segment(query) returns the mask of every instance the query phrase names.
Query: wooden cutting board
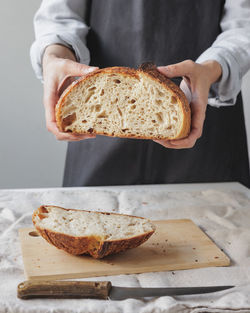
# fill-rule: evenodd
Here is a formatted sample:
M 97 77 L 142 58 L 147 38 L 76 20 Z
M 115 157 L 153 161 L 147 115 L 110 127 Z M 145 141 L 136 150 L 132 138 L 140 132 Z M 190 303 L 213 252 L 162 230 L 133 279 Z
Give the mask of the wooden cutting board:
M 56 248 L 48 243 L 40 236 L 33 236 L 37 234 L 34 228 L 24 228 L 19 230 L 19 234 L 21 242 L 24 267 L 26 278 L 30 280 L 39 279 L 55 279 L 78 278 L 138 273 L 177 270 L 216 266 L 228 266 L 230 262 L 229 258 L 206 236 L 204 232 L 190 220 L 186 219 L 180 220 L 166 220 L 154 221 L 157 227 L 156 231 L 149 240 L 140 247 L 123 252 L 119 254 L 96 260 L 88 256 L 74 256 Z

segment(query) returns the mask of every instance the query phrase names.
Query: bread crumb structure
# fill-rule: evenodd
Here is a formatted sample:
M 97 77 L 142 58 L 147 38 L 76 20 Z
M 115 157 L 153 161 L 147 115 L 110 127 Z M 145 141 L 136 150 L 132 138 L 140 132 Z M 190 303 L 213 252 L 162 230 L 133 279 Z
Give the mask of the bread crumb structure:
M 62 249 L 74 255 L 89 254 L 95 258 L 101 258 L 107 255 L 120 252 L 128 249 L 137 247 L 147 240 L 155 232 L 155 225 L 149 220 L 144 218 L 132 216 L 113 213 L 97 212 L 81 210 L 66 209 L 54 206 L 42 206 L 34 212 L 32 220 L 36 228 L 43 238 L 60 249 Z
M 190 130 L 190 110 L 188 102 L 184 94 L 178 86 L 158 71 L 154 65 L 150 64 L 143 64 L 139 70 L 123 67 L 115 67 L 98 70 L 75 82 L 65 91 L 59 100 L 56 109 L 57 125 L 61 131 L 83 134 L 87 134 L 91 133 L 110 136 L 151 139 L 174 139 L 186 137 Z

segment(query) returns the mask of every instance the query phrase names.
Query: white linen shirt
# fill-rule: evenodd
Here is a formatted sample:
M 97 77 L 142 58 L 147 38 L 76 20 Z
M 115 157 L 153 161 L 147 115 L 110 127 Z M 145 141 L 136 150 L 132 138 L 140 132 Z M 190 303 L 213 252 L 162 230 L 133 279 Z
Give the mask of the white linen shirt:
M 220 63 L 222 70 L 222 78 L 211 86 L 208 100 L 208 104 L 219 107 L 235 104 L 237 95 L 240 91 L 241 87 L 242 78 L 250 68 L 250 0 L 226 0 L 222 19 L 220 24 L 222 31 L 211 46 L 200 55 L 196 62 L 201 63 L 208 60 L 215 60 Z M 36 39 L 31 48 L 30 52 L 32 65 L 37 77 L 42 80 L 42 58 L 46 47 L 52 44 L 62 44 L 72 49 L 75 53 L 78 62 L 85 64 L 89 64 L 90 60 L 90 54 L 86 44 L 86 38 L 89 28 L 84 21 L 87 3 L 87 0 L 43 0 L 41 5 L 34 18 L 35 35 Z

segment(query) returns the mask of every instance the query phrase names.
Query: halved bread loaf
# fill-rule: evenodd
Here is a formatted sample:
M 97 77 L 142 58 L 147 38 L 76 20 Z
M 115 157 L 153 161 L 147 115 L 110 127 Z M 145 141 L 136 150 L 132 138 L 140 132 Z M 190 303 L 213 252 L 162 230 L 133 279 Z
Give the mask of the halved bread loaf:
M 155 232 L 155 226 L 148 219 L 128 215 L 80 210 L 69 209 L 53 206 L 41 206 L 33 213 L 32 220 L 34 225 L 41 236 L 56 247 L 74 255 L 88 254 L 95 258 L 101 258 L 105 256 L 123 251 L 128 249 L 137 247 L 146 241 Z
M 65 91 L 60 98 L 56 107 L 56 117 L 58 128 L 64 132 L 71 132 L 81 134 L 87 134 L 91 133 L 110 136 L 136 138 L 149 139 L 176 139 L 185 137 L 189 134 L 190 128 L 190 108 L 187 99 L 181 89 L 163 74 L 158 71 L 156 67 L 151 63 L 146 63 L 137 70 L 124 67 L 116 67 L 106 68 L 93 72 L 71 84 Z

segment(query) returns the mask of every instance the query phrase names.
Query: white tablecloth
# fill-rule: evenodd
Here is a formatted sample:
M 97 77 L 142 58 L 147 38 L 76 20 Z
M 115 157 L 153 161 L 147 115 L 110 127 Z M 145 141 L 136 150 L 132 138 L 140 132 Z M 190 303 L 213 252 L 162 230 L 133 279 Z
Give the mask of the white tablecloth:
M 131 312 L 136 313 L 185 312 L 250 312 L 250 201 L 249 190 L 235 183 L 229 184 L 167 185 L 95 188 L 83 188 L 24 190 L 0 190 L 0 312 L 22 313 L 43 312 L 111 313 Z M 69 208 L 77 208 L 116 212 L 147 217 L 153 219 L 172 219 L 187 218 L 191 219 L 204 230 L 231 259 L 232 263 L 230 267 L 215 267 L 169 272 L 151 273 L 92 278 L 87 280 L 110 280 L 113 285 L 143 287 L 233 285 L 238 287 L 229 290 L 205 295 L 170 297 L 163 297 L 139 300 L 129 299 L 122 301 L 114 301 L 75 299 L 43 299 L 21 300 L 16 297 L 16 290 L 18 283 L 25 280 L 18 236 L 18 228 L 32 226 L 31 217 L 32 211 L 42 204 L 58 205 Z

